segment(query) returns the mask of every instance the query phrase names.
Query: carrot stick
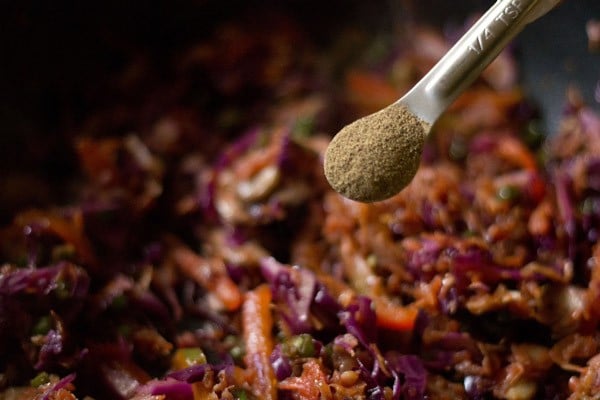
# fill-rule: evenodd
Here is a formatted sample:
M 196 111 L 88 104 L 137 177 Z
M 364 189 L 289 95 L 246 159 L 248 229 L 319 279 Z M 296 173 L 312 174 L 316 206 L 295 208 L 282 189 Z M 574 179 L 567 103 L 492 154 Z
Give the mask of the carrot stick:
M 269 360 L 269 356 L 273 349 L 273 343 L 271 335 L 273 324 L 270 308 L 271 298 L 271 292 L 269 286 L 264 284 L 249 292 L 245 296 L 242 312 L 243 335 L 246 353 L 244 359 L 247 367 L 253 377 L 252 386 L 252 390 L 257 397 L 266 400 L 277 400 L 276 380 L 274 372 Z
M 508 137 L 498 142 L 496 151 L 499 156 L 510 162 L 512 162 L 527 170 L 533 171 L 537 171 L 537 163 L 535 157 L 527 147 L 521 142 L 515 138 Z
M 408 331 L 413 329 L 418 312 L 416 308 L 403 306 L 395 304 L 383 297 L 375 297 L 373 300 L 375 308 L 377 326 L 398 331 Z
M 364 258 L 359 252 L 356 245 L 352 239 L 342 240 L 341 248 L 342 256 L 344 263 L 345 271 L 355 290 L 360 294 L 366 295 L 372 298 L 375 307 L 375 311 L 377 318 L 377 325 L 389 329 L 400 331 L 412 330 L 417 314 L 417 309 L 395 304 L 386 296 L 381 278 L 375 275 Z

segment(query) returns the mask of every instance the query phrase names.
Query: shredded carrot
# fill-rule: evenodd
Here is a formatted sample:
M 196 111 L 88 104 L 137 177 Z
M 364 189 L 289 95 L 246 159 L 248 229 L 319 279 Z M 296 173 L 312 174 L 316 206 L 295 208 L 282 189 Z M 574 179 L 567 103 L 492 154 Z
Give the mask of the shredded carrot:
M 242 300 L 242 296 L 237 286 L 228 276 L 224 275 L 220 275 L 215 277 L 214 286 L 214 290 L 218 297 L 223 303 L 228 310 L 232 311 L 236 310 L 241 306 Z
M 531 171 L 537 171 L 537 163 L 533 155 L 522 142 L 515 138 L 510 137 L 506 137 L 502 139 L 504 140 L 498 141 L 496 151 L 498 155 L 506 160 L 514 163 L 518 166 Z
M 271 298 L 271 291 L 268 285 L 264 284 L 249 292 L 245 296 L 242 313 L 243 334 L 246 352 L 244 360 L 248 369 L 253 376 L 252 383 L 252 390 L 257 397 L 266 400 L 275 400 L 277 396 L 276 380 L 274 372 L 269 360 L 269 357 L 273 349 L 272 334 L 273 321 L 270 308 Z
M 212 398 L 211 396 L 212 388 L 209 388 L 204 385 L 204 382 L 196 382 L 192 384 L 192 388 L 194 399 L 195 400 L 211 400 Z
M 279 132 L 273 136 L 275 137 L 270 138 L 270 144 L 259 152 L 254 152 L 244 157 L 244 162 L 240 162 L 239 165 L 232 167 L 234 168 L 236 177 L 241 181 L 248 179 L 264 168 L 273 164 L 273 160 L 275 160 L 281 150 L 280 142 L 284 136 Z
M 394 303 L 386 297 L 381 278 L 376 275 L 363 256 L 358 252 L 356 243 L 351 238 L 342 238 L 341 247 L 342 256 L 346 273 L 355 290 L 360 294 L 366 295 L 372 298 L 374 303 L 378 326 L 384 327 L 388 329 L 399 330 L 403 331 L 412 329 L 417 315 L 417 310 L 412 308 L 407 308 Z
M 75 390 L 71 387 L 67 388 L 69 389 L 60 389 L 50 397 L 54 400 L 76 400 L 76 398 L 74 394 L 69 391 L 70 390 Z
M 453 104 L 451 105 L 450 110 L 454 110 L 469 107 L 477 103 L 485 102 L 490 104 L 497 108 L 504 110 L 517 104 L 523 99 L 523 94 L 521 90 L 517 89 L 501 92 L 487 88 L 474 88 L 461 94 Z
M 173 259 L 183 273 L 188 276 L 200 285 L 212 292 L 223 304 L 226 309 L 230 311 L 235 311 L 241 306 L 242 300 L 242 295 L 237 286 L 229 277 L 222 262 L 216 259 L 210 260 L 202 257 L 181 243 L 175 241 L 171 252 Z
M 532 235 L 538 236 L 547 235 L 552 227 L 552 214 L 554 210 L 551 203 L 547 200 L 541 203 L 532 211 L 531 215 L 527 224 L 527 228 Z
M 303 370 L 301 376 L 297 377 L 290 377 L 279 383 L 279 388 L 283 390 L 288 390 L 293 392 L 293 398 L 300 400 L 325 400 L 333 398 L 330 387 L 327 382 L 327 378 L 320 363 L 312 357 L 303 364 Z
M 402 306 L 395 304 L 383 297 L 377 297 L 373 299 L 374 303 L 378 326 L 397 331 L 407 331 L 413 329 L 418 312 L 416 308 Z
M 71 218 L 67 218 L 48 211 L 34 210 L 30 210 L 19 214 L 15 219 L 15 223 L 23 227 L 30 225 L 38 225 L 57 236 L 69 244 L 73 245 L 78 256 L 82 262 L 92 266 L 96 264 L 96 258 L 91 245 L 85 235 L 81 213 L 75 213 Z
M 385 80 L 379 75 L 357 70 L 350 71 L 346 78 L 346 84 L 350 99 L 355 103 L 361 113 L 371 113 L 379 110 L 396 101 L 400 96 L 400 92 L 390 83 Z

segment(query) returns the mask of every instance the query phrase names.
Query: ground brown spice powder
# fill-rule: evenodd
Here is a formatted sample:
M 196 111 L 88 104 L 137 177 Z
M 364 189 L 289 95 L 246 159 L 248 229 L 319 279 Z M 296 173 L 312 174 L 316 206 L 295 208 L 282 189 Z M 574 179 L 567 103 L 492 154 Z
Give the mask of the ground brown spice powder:
M 342 195 L 356 201 L 371 202 L 387 199 L 397 193 L 410 183 L 418 168 L 425 139 L 427 135 L 426 124 L 403 105 L 395 103 L 378 112 L 362 118 L 343 128 L 332 140 L 325 154 L 325 174 L 331 186 Z

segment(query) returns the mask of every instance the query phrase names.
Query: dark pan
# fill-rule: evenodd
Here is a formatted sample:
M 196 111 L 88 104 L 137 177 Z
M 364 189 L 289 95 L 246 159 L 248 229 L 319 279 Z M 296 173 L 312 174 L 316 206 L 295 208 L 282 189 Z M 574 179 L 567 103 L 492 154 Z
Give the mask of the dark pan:
M 89 95 L 107 96 L 107 92 L 95 83 L 123 67 L 125 56 L 137 46 L 150 51 L 159 59 L 170 54 L 183 44 L 210 32 L 219 21 L 240 13 L 250 14 L 260 24 L 262 15 L 273 10 L 285 10 L 299 20 L 302 27 L 318 41 L 327 42 L 343 27 L 349 25 L 373 34 L 384 33 L 403 20 L 413 20 L 442 27 L 461 26 L 467 17 L 486 9 L 494 2 L 479 0 L 394 0 L 376 1 L 354 0 L 252 0 L 211 0 L 161 1 L 142 6 L 139 2 L 126 2 L 113 0 L 77 2 L 25 0 L 4 5 L 0 23 L 0 77 L 0 192 L 8 180 L 22 179 L 22 186 L 32 192 L 27 195 L 20 194 L 15 198 L 28 200 L 24 204 L 12 201 L 6 195 L 0 204 L 0 219 L 8 219 L 13 209 L 60 197 L 63 193 L 52 192 L 74 169 L 73 158 L 69 151 L 69 138 L 64 134 L 94 109 Z M 556 9 L 526 28 L 514 45 L 522 70 L 523 85 L 530 96 L 541 108 L 547 133 L 554 131 L 565 104 L 565 93 L 568 87 L 576 87 L 590 106 L 596 109 L 600 107 L 600 54 L 589 52 L 585 26 L 587 20 L 600 19 L 600 0 L 567 0 Z M 27 179 L 49 181 L 50 194 L 44 198 Z

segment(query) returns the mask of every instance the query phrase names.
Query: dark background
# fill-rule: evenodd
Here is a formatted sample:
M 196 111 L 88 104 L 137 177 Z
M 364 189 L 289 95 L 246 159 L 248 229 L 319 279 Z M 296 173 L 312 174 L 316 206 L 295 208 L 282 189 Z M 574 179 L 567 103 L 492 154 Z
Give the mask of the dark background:
M 407 18 L 442 26 L 460 26 L 467 15 L 490 6 L 494 1 L 470 0 L 403 0 L 369 1 L 333 0 L 229 1 L 225 0 L 165 1 L 58 1 L 23 0 L 0 3 L 0 197 L 0 217 L 9 215 L 16 201 L 34 204 L 55 196 L 51 189 L 73 172 L 74 165 L 69 155 L 68 136 L 102 101 L 110 101 L 111 91 L 105 84 L 110 76 L 123 68 L 137 51 L 150 56 L 159 75 L 164 61 L 189 43 L 208 34 L 218 22 L 237 14 L 246 14 L 260 22 L 265 12 L 280 9 L 293 14 L 317 42 L 326 43 L 340 27 L 348 25 L 371 32 L 384 33 Z M 563 106 L 566 88 L 571 85 L 577 87 L 591 106 L 599 109 L 600 54 L 588 52 L 585 25 L 590 18 L 600 19 L 600 0 L 568 0 L 559 7 L 526 28 L 516 41 L 515 48 L 522 66 L 523 84 L 532 98 L 541 106 L 547 133 L 555 130 Z M 11 204 L 16 189 L 22 191 Z

